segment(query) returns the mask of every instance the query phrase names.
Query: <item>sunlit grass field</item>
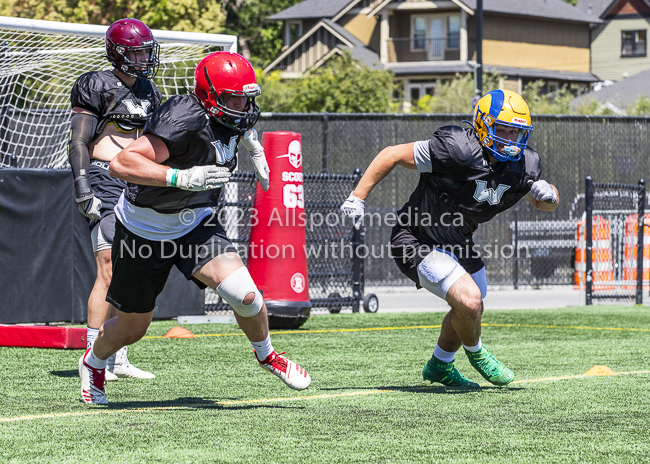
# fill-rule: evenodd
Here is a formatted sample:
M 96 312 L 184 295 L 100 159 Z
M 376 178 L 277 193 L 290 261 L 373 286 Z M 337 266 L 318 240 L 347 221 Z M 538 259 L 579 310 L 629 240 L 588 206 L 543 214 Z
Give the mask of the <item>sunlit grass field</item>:
M 491 387 L 473 370 L 462 351 L 455 357 L 458 370 L 482 385 L 482 389 L 465 391 L 427 384 L 420 374 L 435 345 L 444 313 L 364 314 L 313 315 L 299 331 L 272 331 L 273 346 L 306 368 L 313 378 L 310 389 L 300 392 L 291 390 L 256 364 L 249 343 L 235 324 L 185 325 L 197 336 L 192 339 L 167 339 L 162 337 L 176 321 L 154 321 L 146 337 L 130 348 L 129 357 L 133 364 L 156 373 L 156 380 L 121 380 L 107 384 L 108 407 L 80 403 L 77 362 L 82 350 L 0 348 L 0 462 L 103 463 L 107 462 L 299 463 L 650 463 L 650 308 L 629 306 L 595 306 L 552 310 L 485 311 L 482 339 L 492 352 L 515 372 L 515 380 L 509 387 Z M 617 375 L 583 375 L 595 366 L 606 366 Z

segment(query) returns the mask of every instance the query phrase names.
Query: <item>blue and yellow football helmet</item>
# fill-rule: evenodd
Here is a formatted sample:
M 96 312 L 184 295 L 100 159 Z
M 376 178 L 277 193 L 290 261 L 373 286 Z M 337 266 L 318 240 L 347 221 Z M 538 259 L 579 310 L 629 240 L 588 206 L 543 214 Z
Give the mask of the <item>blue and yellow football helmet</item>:
M 515 161 L 519 160 L 523 151 L 526 147 L 529 136 L 533 128 L 530 113 L 528 106 L 522 97 L 516 93 L 508 90 L 494 90 L 484 95 L 478 102 L 474 114 L 473 125 L 481 144 L 499 161 Z M 496 125 L 518 128 L 518 136 L 515 142 L 496 136 Z M 505 148 L 505 153 L 497 151 L 497 144 L 503 144 Z

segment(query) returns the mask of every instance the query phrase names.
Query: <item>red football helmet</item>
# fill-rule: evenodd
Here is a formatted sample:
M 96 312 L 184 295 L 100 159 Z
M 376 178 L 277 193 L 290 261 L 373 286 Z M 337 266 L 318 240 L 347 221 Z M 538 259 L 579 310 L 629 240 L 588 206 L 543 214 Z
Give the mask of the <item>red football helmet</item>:
M 198 65 L 195 72 L 195 94 L 209 113 L 220 123 L 242 134 L 253 127 L 260 115 L 260 109 L 255 102 L 255 98 L 261 94 L 261 90 L 256 81 L 255 72 L 251 64 L 242 56 L 236 53 L 220 51 L 206 56 Z M 242 109 L 238 110 L 227 107 L 226 102 L 231 96 L 242 97 L 246 99 Z
M 106 32 L 106 49 L 107 59 L 120 71 L 129 76 L 150 79 L 156 76 L 159 64 L 159 52 L 160 48 L 151 31 L 144 23 L 137 19 L 125 18 L 113 23 Z

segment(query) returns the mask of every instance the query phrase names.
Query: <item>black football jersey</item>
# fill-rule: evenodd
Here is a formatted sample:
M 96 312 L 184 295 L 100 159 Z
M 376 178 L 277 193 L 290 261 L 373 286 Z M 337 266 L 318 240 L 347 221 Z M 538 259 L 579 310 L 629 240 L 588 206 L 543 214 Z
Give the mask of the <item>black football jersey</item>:
M 187 169 L 195 166 L 208 165 L 224 166 L 233 172 L 237 165 L 237 147 L 240 137 L 239 133 L 216 122 L 196 100 L 192 95 L 172 96 L 153 113 L 144 128 L 144 134 L 153 134 L 162 139 L 169 150 L 169 158 L 161 164 L 178 169 Z M 158 212 L 169 214 L 177 213 L 186 208 L 195 208 L 207 206 L 216 206 L 222 189 L 216 189 L 194 192 L 171 187 L 162 187 L 146 186 L 129 183 L 125 192 L 127 201 L 137 206 L 151 208 Z
M 149 116 L 161 103 L 162 95 L 154 83 L 147 79 L 138 78 L 132 88 L 128 87 L 120 78 L 111 71 L 87 72 L 78 78 L 71 92 L 71 107 L 80 107 L 96 115 L 99 120 L 93 139 L 94 140 L 102 133 L 108 123 L 115 122 L 122 130 L 129 131 L 137 129 L 142 129 Z
M 417 188 L 399 213 L 404 218 L 399 221 L 404 224 L 409 219 L 408 227 L 418 239 L 433 245 L 467 245 L 480 224 L 491 220 L 495 215 L 508 209 L 514 205 L 529 192 L 528 180 L 537 181 L 541 175 L 541 162 L 538 154 L 528 146 L 518 161 L 499 162 L 495 166 L 490 163 L 487 153 L 479 143 L 473 130 L 454 126 L 446 126 L 437 130 L 429 141 L 428 148 L 431 165 L 431 172 L 422 173 Z

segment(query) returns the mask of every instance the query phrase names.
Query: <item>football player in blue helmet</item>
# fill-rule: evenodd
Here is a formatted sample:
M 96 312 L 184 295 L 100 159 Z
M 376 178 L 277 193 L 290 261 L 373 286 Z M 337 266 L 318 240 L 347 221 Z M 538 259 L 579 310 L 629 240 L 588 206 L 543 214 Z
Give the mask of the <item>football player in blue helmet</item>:
M 474 113 L 473 124 L 480 143 L 497 161 L 518 161 L 527 145 L 528 139 L 533 128 L 529 108 L 523 98 L 514 92 L 507 90 L 496 90 L 488 93 L 479 100 Z
M 400 221 L 392 230 L 391 251 L 400 270 L 415 283 L 417 288 L 423 287 L 448 302 L 451 308 L 443 321 L 438 342 L 422 373 L 425 380 L 455 387 L 475 388 L 480 385 L 461 374 L 453 365 L 455 354 L 462 346 L 472 366 L 489 382 L 495 385 L 508 385 L 515 375 L 490 352 L 481 339 L 481 320 L 487 288 L 485 265 L 472 238 L 479 225 L 510 208 L 523 198 L 541 211 L 554 211 L 558 206 L 559 198 L 557 189 L 541 178 L 541 161 L 539 155 L 527 145 L 532 128 L 529 108 L 521 96 L 506 90 L 495 90 L 482 97 L 476 106 L 472 128 L 449 126 L 438 128 L 430 139 L 388 147 L 380 152 L 367 169 L 356 188 L 343 204 L 341 210 L 353 219 L 357 228 L 363 221 L 365 201 L 373 188 L 397 165 L 421 172 L 419 183 L 408 201 L 397 214 Z

